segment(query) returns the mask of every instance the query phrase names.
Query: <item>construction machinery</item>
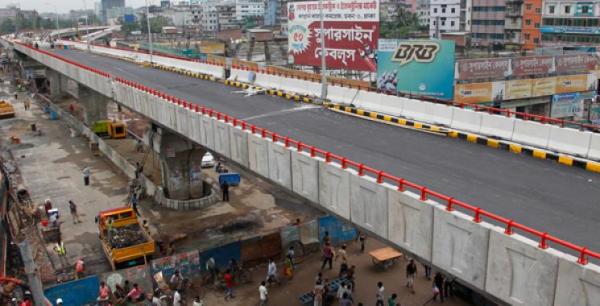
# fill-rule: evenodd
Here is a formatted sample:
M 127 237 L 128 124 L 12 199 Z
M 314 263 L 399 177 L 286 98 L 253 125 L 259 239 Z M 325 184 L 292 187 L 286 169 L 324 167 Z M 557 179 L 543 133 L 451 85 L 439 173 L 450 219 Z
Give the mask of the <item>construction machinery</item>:
M 98 135 L 103 137 L 107 137 L 115 139 L 119 139 L 126 138 L 127 134 L 127 125 L 123 121 L 119 120 L 99 120 L 94 123 L 93 129 L 94 133 Z

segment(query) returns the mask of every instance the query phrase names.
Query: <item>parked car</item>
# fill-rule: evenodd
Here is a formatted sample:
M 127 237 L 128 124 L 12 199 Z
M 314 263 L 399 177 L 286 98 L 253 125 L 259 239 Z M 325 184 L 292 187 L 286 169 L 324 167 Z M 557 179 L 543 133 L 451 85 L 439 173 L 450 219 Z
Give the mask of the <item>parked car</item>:
M 209 152 L 208 152 L 202 157 L 201 166 L 203 168 L 207 168 L 214 167 L 215 165 L 215 161 L 213 155 Z

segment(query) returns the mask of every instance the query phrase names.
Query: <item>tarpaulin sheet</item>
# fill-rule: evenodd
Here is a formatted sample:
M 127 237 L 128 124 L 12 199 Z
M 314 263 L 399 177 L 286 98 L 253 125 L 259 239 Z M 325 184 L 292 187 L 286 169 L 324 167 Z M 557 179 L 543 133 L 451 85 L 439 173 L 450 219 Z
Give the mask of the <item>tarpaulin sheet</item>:
M 230 259 L 234 259 L 239 263 L 241 259 L 241 245 L 239 241 L 238 241 L 219 247 L 204 251 L 200 255 L 201 267 L 202 271 L 206 271 L 206 262 L 209 258 L 213 257 L 218 268 L 226 267 Z
M 341 220 L 333 216 L 325 216 L 319 218 L 319 238 L 321 242 L 327 230 L 328 231 L 331 239 L 331 241 L 334 245 L 338 245 L 348 241 L 354 240 L 357 236 L 357 232 L 356 228 L 349 223 L 344 222 Z
M 46 289 L 44 293 L 47 299 L 53 303 L 60 297 L 63 301 L 63 305 L 84 305 L 91 304 L 95 305 L 99 292 L 99 278 L 95 275 L 81 279 L 60 284 L 59 284 Z

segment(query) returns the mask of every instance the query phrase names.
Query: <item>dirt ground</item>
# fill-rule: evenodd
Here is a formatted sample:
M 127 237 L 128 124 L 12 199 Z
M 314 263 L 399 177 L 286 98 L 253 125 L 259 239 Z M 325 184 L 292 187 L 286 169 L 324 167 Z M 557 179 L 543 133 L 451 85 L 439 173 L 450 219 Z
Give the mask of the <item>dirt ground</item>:
M 352 243 L 348 244 L 349 264 L 356 266 L 356 286 L 353 294 L 354 306 L 361 302 L 365 305 L 375 305 L 376 284 L 380 281 L 384 283 L 387 306 L 387 299 L 393 292 L 398 295 L 397 302 L 404 306 L 415 306 L 440 304 L 431 300 L 432 294 L 432 283 L 425 277 L 423 266 L 418 264 L 418 275 L 415 282 L 415 294 L 411 293 L 409 289 L 405 287 L 406 281 L 405 273 L 406 259 L 402 259 L 393 266 L 385 271 L 375 267 L 368 252 L 386 246 L 385 244 L 373 238 L 368 238 L 365 253 L 360 253 L 358 243 Z M 299 265 L 292 280 L 284 280 L 280 286 L 276 284 L 269 289 L 269 305 L 275 306 L 296 305 L 301 305 L 297 297 L 313 289 L 315 277 L 320 272 L 321 258 L 319 253 L 313 253 L 305 258 L 303 262 Z M 258 305 L 258 287 L 260 283 L 266 276 L 266 265 L 261 265 L 253 271 L 252 283 L 234 288 L 235 298 L 228 301 L 224 301 L 225 292 L 207 288 L 199 293 L 207 306 L 220 305 L 243 306 Z M 324 278 L 335 279 L 339 271 L 339 260 L 334 262 L 334 270 L 326 268 L 322 271 Z M 470 305 L 457 297 L 449 297 L 443 305 L 456 306 Z M 282 270 L 282 264 L 278 262 L 278 271 Z M 191 299 L 193 294 L 188 292 Z M 337 301 L 331 305 L 338 305 Z

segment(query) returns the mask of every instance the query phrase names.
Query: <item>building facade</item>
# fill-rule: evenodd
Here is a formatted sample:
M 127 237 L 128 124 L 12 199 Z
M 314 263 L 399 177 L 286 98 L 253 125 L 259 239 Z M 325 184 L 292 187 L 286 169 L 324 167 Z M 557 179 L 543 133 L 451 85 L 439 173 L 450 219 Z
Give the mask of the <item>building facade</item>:
M 101 0 L 101 17 L 102 21 L 106 23 L 107 22 L 109 17 L 113 17 L 114 14 L 120 14 L 118 13 L 125 9 L 125 0 Z
M 238 29 L 240 24 L 237 19 L 236 12 L 236 2 L 224 2 L 216 5 L 216 12 L 218 20 L 218 31 L 226 30 L 231 29 Z
M 457 32 L 461 30 L 461 0 L 431 0 L 429 5 L 430 9 L 429 18 L 429 33 L 430 37 L 439 37 L 437 34 L 451 32 Z
M 505 26 L 506 0 L 472 0 L 471 29 L 471 41 L 473 46 L 478 47 L 486 47 L 495 44 L 501 44 L 504 42 L 505 34 Z
M 241 21 L 247 18 L 254 18 L 259 17 L 264 18 L 265 12 L 265 2 L 262 0 L 236 0 L 235 5 L 235 14 L 237 21 Z
M 542 0 L 524 0 L 523 6 L 522 10 L 523 10 L 521 40 L 523 49 L 528 50 L 532 50 L 541 44 L 541 37 L 540 26 L 542 22 Z
M 563 1 L 549 0 L 543 2 L 542 15 L 542 24 L 540 29 L 543 45 L 596 45 L 600 44 L 600 0 L 586 1 Z
M 417 2 L 416 13 L 419 21 L 419 25 L 424 27 L 428 27 L 430 23 L 430 0 L 420 0 Z

